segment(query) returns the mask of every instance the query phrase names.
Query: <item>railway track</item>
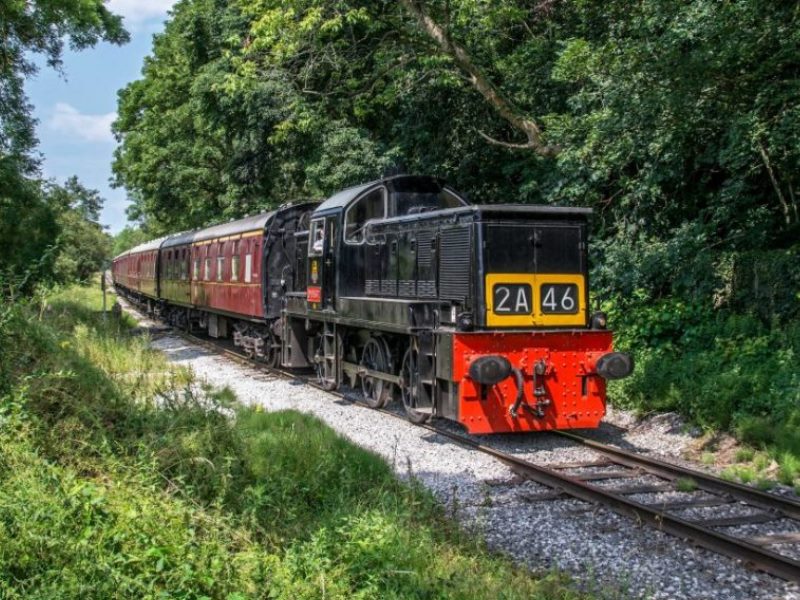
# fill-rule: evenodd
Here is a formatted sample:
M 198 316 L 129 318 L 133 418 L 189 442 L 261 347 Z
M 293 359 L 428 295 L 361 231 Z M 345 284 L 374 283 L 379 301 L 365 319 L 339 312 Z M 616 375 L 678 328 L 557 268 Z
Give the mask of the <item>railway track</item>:
M 443 429 L 431 424 L 423 424 L 424 428 L 464 446 L 489 455 L 505 464 L 520 477 L 549 487 L 552 491 L 527 498 L 533 501 L 551 501 L 566 496 L 606 507 L 615 512 L 702 547 L 744 562 L 748 566 L 800 584 L 800 560 L 772 548 L 800 544 L 800 502 L 715 477 L 711 475 L 601 443 L 571 432 L 553 432 L 565 439 L 588 448 L 597 454 L 597 460 L 544 466 L 501 451 L 471 437 Z M 220 343 L 173 329 L 179 336 L 262 371 L 294 379 L 322 389 L 313 378 L 279 369 L 272 369 Z M 722 530 L 743 525 L 776 524 L 782 520 L 785 524 L 781 533 L 744 536 L 731 534 Z M 682 491 L 687 498 L 675 500 L 644 502 L 636 496 Z M 737 514 L 724 517 L 688 515 L 681 514 L 707 508 L 736 509 Z M 378 409 L 391 417 L 404 418 L 391 410 Z M 646 483 L 636 483 L 644 477 L 654 481 Z M 343 398 L 342 392 L 328 392 Z

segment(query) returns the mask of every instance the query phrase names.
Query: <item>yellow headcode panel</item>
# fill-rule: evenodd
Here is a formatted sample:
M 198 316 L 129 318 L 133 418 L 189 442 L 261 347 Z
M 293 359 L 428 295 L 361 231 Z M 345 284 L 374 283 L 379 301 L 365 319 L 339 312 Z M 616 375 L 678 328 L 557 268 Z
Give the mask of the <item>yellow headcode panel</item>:
M 582 326 L 586 324 L 585 279 L 583 275 L 574 274 L 494 273 L 486 275 L 485 280 L 487 315 L 487 325 L 499 327 L 537 327 Z

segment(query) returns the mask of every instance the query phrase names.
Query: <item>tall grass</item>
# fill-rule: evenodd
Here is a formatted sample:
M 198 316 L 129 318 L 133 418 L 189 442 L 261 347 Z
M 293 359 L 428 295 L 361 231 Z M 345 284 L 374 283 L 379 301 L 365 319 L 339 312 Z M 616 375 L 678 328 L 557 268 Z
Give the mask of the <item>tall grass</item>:
M 202 389 L 188 370 L 172 368 L 161 355 L 149 349 L 146 337 L 131 334 L 131 322 L 100 318 L 99 291 L 69 287 L 41 304 L 14 305 L 0 333 L 5 373 L 0 397 L 0 598 L 227 598 L 577 598 L 556 573 L 537 577 L 488 552 L 479 541 L 465 535 L 419 487 L 398 482 L 382 459 L 353 445 L 314 418 L 294 412 L 266 413 L 239 405 L 229 392 Z

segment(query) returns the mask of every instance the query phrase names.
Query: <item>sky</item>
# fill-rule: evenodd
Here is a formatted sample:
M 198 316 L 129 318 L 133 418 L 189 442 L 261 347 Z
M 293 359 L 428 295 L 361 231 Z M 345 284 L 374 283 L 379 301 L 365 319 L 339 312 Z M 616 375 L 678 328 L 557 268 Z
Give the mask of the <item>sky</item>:
M 43 176 L 61 182 L 76 174 L 83 185 L 99 191 L 106 201 L 101 220 L 111 233 L 117 233 L 128 224 L 125 209 L 128 203 L 125 189 L 111 189 L 111 163 L 116 143 L 111 132 L 111 124 L 116 117 L 117 91 L 140 76 L 144 58 L 150 53 L 153 35 L 162 30 L 169 9 L 176 0 L 110 0 L 108 7 L 115 13 L 123 16 L 126 28 L 131 35 L 131 42 L 119 47 L 105 43 L 79 52 L 65 51 L 62 74 L 43 65 L 36 76 L 26 81 L 26 90 L 38 122 L 37 129 Z

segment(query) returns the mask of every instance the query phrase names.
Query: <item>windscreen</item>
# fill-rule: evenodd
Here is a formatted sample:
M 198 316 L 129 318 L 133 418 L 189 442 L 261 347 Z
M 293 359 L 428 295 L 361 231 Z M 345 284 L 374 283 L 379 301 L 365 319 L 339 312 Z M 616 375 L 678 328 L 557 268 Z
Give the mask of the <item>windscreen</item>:
M 451 190 L 430 179 L 425 178 L 415 179 L 410 178 L 396 181 L 393 185 L 392 196 L 395 206 L 394 215 L 401 216 L 436 210 L 461 207 L 467 203 Z

